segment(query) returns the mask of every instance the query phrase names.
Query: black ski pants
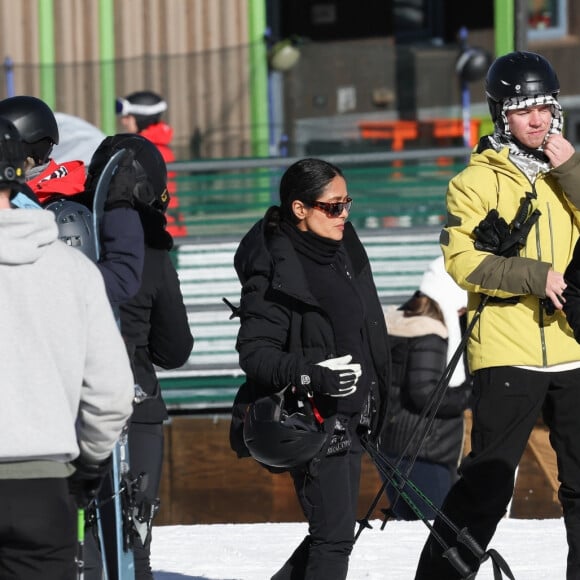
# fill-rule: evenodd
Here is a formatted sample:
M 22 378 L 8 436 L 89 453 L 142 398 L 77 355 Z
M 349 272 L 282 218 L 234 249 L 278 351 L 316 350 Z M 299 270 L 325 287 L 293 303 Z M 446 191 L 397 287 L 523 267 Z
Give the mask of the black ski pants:
M 164 437 L 162 423 L 139 423 L 131 422 L 129 429 L 129 452 L 131 471 L 136 475 L 142 473 L 147 474 L 147 486 L 136 494 L 136 500 L 137 506 L 145 505 L 145 509 L 158 501 L 159 492 L 162 470 Z M 149 534 L 144 543 L 139 536 L 134 545 L 135 572 L 135 580 L 153 580 L 150 562 L 151 534 Z
M 73 497 L 69 494 L 68 483 L 65 478 L 45 478 L 41 479 L 8 479 L 0 480 L 0 579 L 5 580 L 75 580 L 77 573 L 75 558 L 77 551 L 77 509 Z
M 360 417 L 348 417 L 351 446 L 349 450 L 340 454 L 322 458 L 316 469 L 301 468 L 291 472 L 297 496 L 309 525 L 309 533 L 282 568 L 273 576 L 271 580 L 344 580 L 347 576 L 349 559 L 354 543 L 354 534 L 360 482 L 362 447 L 356 431 Z M 324 421 L 330 428 L 334 423 L 334 417 Z
M 562 505 L 569 549 L 566 580 L 580 580 L 580 369 L 555 373 L 531 371 L 512 367 L 497 367 L 476 371 L 474 378 L 473 428 L 471 437 L 472 451 L 463 461 L 460 468 L 461 477 L 451 489 L 444 502 L 442 511 L 460 529 L 466 527 L 483 549 L 487 548 L 499 522 L 505 513 L 513 492 L 515 471 L 525 449 L 529 436 L 541 413 L 550 431 L 550 441 L 557 454 L 560 485 L 559 498 Z M 449 580 L 461 577 L 442 555 L 443 549 L 434 536 L 430 535 L 421 554 L 415 580 Z M 456 542 L 455 535 L 439 516 L 434 523 L 435 530 L 449 546 L 458 546 L 460 556 L 474 570 L 478 570 L 479 563 L 470 552 Z

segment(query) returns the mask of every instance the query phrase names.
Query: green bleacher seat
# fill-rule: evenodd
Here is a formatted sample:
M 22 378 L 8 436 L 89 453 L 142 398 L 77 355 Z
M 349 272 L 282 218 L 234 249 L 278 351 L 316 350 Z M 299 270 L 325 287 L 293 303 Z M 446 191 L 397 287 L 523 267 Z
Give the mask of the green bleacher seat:
M 244 376 L 238 365 L 238 357 L 235 346 L 239 323 L 239 319 L 230 319 L 231 310 L 222 302 L 223 296 L 235 305 L 239 304 L 240 286 L 233 265 L 233 258 L 240 238 L 197 241 L 187 238 L 177 241 L 174 255 L 195 344 L 188 362 L 179 370 L 158 372 L 164 396 L 170 412 L 210 409 L 230 409 L 238 386 L 244 381 Z M 431 260 L 440 255 L 439 238 L 440 228 L 407 228 L 367 230 L 360 236 L 370 259 L 379 296 L 384 305 L 400 303 L 418 288 L 422 274 Z

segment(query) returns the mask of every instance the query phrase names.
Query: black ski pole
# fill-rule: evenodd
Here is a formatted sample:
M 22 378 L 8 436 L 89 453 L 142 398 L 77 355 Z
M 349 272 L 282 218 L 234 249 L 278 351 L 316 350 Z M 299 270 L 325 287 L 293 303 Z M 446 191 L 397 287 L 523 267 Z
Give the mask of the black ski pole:
M 489 295 L 484 295 L 481 300 L 475 313 L 458 346 L 437 385 L 434 391 L 434 395 L 427 406 L 427 410 L 420 420 L 427 418 L 427 423 L 421 432 L 411 456 L 411 460 L 405 470 L 405 474 L 408 478 L 412 470 L 422 446 L 432 427 L 436 417 L 437 412 L 443 400 L 451 378 L 463 354 L 467 342 L 479 318 L 489 299 Z M 399 462 L 407 455 L 408 449 L 411 445 L 413 438 L 411 438 L 401 456 Z
M 480 564 L 491 558 L 494 574 L 494 578 L 498 580 L 502 578 L 502 571 L 511 580 L 515 579 L 506 561 L 496 550 L 492 549 L 485 551 L 472 536 L 466 527 L 461 529 L 437 506 L 432 501 L 406 474 L 402 472 L 378 449 L 374 447 L 365 439 L 361 439 L 363 448 L 367 451 L 381 474 L 389 481 L 412 510 L 427 527 L 444 550 L 443 557 L 447 558 L 454 567 L 461 573 L 466 573 L 466 565 L 460 557 L 456 547 L 450 547 L 433 528 L 407 493 L 402 494 L 406 486 L 418 496 L 455 535 L 458 542 L 466 547 L 478 560 Z M 465 579 L 471 576 L 464 576 Z M 413 504 L 409 504 L 409 499 Z
M 462 579 L 469 580 L 475 578 L 475 573 L 460 556 L 457 549 L 450 547 L 440 534 L 434 528 L 411 497 L 405 490 L 406 487 L 417 494 L 420 499 L 433 509 L 437 509 L 428 497 L 421 492 L 416 486 L 410 484 L 410 480 L 406 480 L 404 475 L 393 465 L 375 449 L 364 440 L 363 446 L 371 457 L 377 468 L 384 478 L 388 482 L 397 490 L 398 496 L 406 503 L 416 516 L 420 519 L 443 549 L 443 556 L 448 559 L 450 563 L 456 570 L 460 574 Z
M 433 392 L 429 398 L 417 421 L 419 425 L 435 407 L 428 422 L 417 440 L 415 436 L 409 439 L 406 446 L 399 456 L 396 463 L 397 468 L 408 454 L 409 448 L 414 440 L 419 441 L 413 453 L 413 458 L 407 469 L 407 475 L 411 472 L 421 447 L 431 428 L 437 411 L 442 401 L 450 379 L 462 355 L 467 341 L 485 306 L 489 299 L 489 295 L 484 295 L 454 354 L 445 369 Z M 388 480 L 385 480 L 378 491 L 364 517 L 358 521 L 359 526 L 355 535 L 355 543 L 365 528 L 372 528 L 369 520 L 388 484 Z M 385 518 L 381 529 L 383 529 L 398 500 L 397 493 L 389 510 L 384 510 Z

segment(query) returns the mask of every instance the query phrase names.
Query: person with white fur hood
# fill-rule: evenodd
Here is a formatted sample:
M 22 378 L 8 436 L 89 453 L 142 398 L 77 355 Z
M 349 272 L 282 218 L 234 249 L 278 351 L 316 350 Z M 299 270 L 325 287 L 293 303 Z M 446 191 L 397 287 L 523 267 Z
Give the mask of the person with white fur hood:
M 459 346 L 462 334 L 460 320 L 467 307 L 467 293 L 459 287 L 445 271 L 443 256 L 430 263 L 422 278 L 419 289 L 400 308 L 390 307 L 386 309 L 386 322 L 391 341 L 392 367 L 392 381 L 389 392 L 387 420 L 381 439 L 381 449 L 395 464 L 399 462 L 400 471 L 406 473 L 420 439 L 425 430 L 430 414 L 421 416 L 426 406 L 431 406 L 431 399 L 447 365 Z M 463 412 L 468 406 L 468 400 L 471 393 L 471 383 L 463 357 L 453 372 L 443 400 L 437 411 L 432 428 L 422 444 L 409 477 L 436 506 L 440 507 L 447 492 L 457 477 L 457 468 L 462 454 L 464 430 Z M 397 519 L 411 520 L 419 518 L 389 484 L 386 489 L 393 514 Z M 409 490 L 405 489 L 427 519 L 434 519 L 434 510 Z

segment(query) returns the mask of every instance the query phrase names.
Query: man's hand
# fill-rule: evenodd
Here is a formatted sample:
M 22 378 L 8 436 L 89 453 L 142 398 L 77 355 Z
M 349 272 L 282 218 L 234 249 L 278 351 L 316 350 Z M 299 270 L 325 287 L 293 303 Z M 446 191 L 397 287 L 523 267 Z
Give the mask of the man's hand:
M 563 295 L 563 293 L 567 286 L 563 274 L 554 271 L 550 269 L 547 276 L 545 293 L 546 297 L 550 299 L 557 310 L 563 310 L 563 305 L 566 301 Z
M 543 146 L 543 150 L 553 167 L 555 168 L 569 160 L 575 152 L 575 150 L 572 144 L 560 134 L 552 134 L 547 137 Z

